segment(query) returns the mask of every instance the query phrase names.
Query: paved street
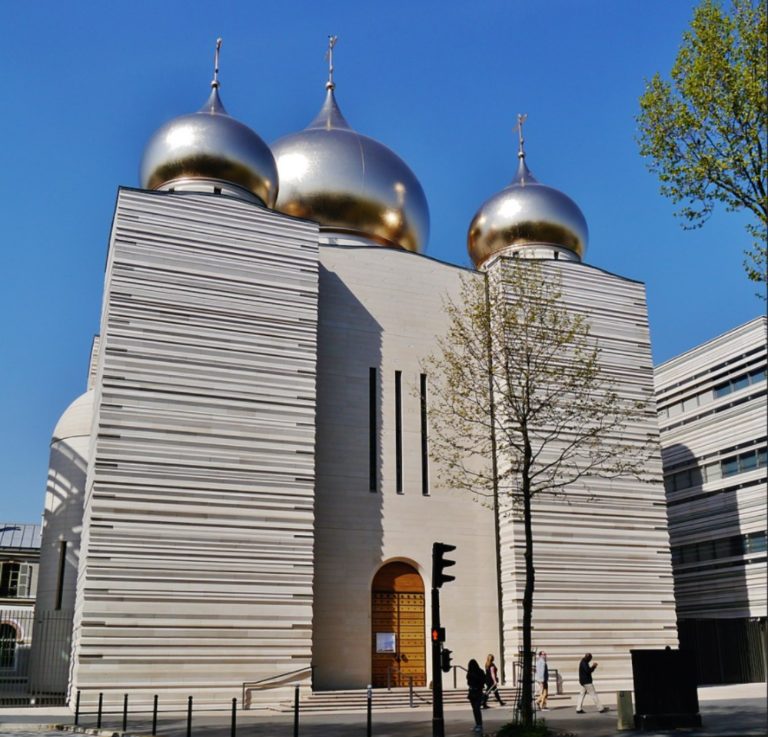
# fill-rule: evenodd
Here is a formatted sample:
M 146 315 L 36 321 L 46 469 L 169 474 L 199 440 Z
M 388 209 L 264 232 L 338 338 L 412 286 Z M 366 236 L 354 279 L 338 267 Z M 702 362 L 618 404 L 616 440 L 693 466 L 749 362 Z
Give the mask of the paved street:
M 766 733 L 766 684 L 700 689 L 700 703 L 704 727 L 700 730 L 686 730 L 682 733 L 691 737 L 763 737 Z M 649 737 L 680 735 L 681 731 L 653 732 L 617 731 L 615 710 L 605 714 L 589 713 L 577 716 L 573 705 L 557 707 L 546 714 L 546 720 L 552 726 L 580 737 L 607 737 L 643 735 Z M 65 709 L 15 709 L 0 709 L 0 733 L 14 737 L 61 737 L 61 733 L 49 729 L 35 730 L 33 724 L 71 724 L 71 714 Z M 431 737 L 431 710 L 424 707 L 406 711 L 373 713 L 372 733 L 373 737 Z M 307 715 L 301 718 L 299 737 L 366 737 L 366 714 Z M 266 713 L 238 712 L 238 737 L 293 737 L 293 717 Z M 195 714 L 192 734 L 207 737 L 230 737 L 229 717 L 221 713 Z M 470 736 L 472 723 L 469 707 L 451 706 L 446 711 L 446 737 Z M 158 732 L 161 737 L 186 737 L 186 719 L 181 715 L 176 719 L 160 721 Z M 509 719 L 510 712 L 504 708 L 485 711 L 485 734 L 491 735 Z M 128 734 L 147 735 L 152 731 L 150 721 L 135 719 L 129 723 Z M 121 720 L 113 715 L 103 725 L 103 732 L 110 735 L 121 730 Z M 95 721 L 87 718 L 82 726 L 95 727 Z

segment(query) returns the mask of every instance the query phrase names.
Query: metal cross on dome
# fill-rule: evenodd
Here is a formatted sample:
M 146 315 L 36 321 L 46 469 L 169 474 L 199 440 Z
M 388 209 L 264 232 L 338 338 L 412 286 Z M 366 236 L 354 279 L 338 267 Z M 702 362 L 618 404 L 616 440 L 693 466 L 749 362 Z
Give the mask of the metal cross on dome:
M 326 84 L 326 88 L 331 90 L 335 89 L 335 85 L 333 81 L 333 74 L 334 70 L 333 61 L 333 50 L 338 40 L 338 36 L 334 35 L 328 35 L 328 47 L 325 56 L 329 63 L 329 72 L 328 81 Z
M 517 118 L 518 121 L 515 127 L 518 133 L 519 139 L 519 143 L 518 158 L 525 158 L 524 145 L 523 127 L 528 117 L 527 113 L 523 114 L 518 113 Z
M 218 37 L 216 43 L 214 58 L 214 72 L 213 79 L 210 85 L 215 88 L 218 88 L 220 84 L 218 79 L 219 69 L 219 61 L 220 51 L 222 43 L 222 38 Z

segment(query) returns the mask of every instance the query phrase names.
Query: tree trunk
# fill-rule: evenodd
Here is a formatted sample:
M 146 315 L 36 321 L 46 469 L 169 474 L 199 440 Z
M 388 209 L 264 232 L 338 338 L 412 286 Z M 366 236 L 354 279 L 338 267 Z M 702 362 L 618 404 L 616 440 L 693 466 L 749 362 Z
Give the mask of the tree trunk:
M 533 724 L 533 714 L 532 671 L 533 667 L 532 648 L 532 617 L 535 576 L 533 557 L 532 523 L 530 477 L 530 464 L 531 452 L 529 443 L 525 441 L 522 481 L 523 513 L 525 540 L 525 584 L 523 602 L 523 675 L 521 712 L 523 723 L 528 726 Z

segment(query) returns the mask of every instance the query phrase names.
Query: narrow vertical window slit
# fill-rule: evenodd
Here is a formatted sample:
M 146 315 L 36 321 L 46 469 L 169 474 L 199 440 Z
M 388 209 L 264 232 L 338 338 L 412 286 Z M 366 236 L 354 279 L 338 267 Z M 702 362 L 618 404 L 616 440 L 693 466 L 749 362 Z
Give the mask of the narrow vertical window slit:
M 377 369 L 372 366 L 369 371 L 369 490 L 374 493 L 377 489 Z
M 422 495 L 429 495 L 428 436 L 427 409 L 427 374 L 420 374 L 420 402 L 421 436 L 421 469 Z
M 396 493 L 403 493 L 403 460 L 402 437 L 402 396 L 401 392 L 402 384 L 402 371 L 395 371 L 395 444 L 396 466 Z
M 55 610 L 61 610 L 62 606 L 64 581 L 67 545 L 67 541 L 60 541 L 59 546 L 59 553 L 58 568 L 57 583 L 55 605 Z

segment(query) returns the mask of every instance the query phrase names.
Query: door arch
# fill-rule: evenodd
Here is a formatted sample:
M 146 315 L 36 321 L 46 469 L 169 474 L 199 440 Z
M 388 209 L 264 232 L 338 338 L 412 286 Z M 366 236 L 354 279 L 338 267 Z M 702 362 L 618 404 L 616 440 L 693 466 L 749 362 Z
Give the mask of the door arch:
M 412 677 L 414 686 L 426 686 L 426 672 L 424 614 L 425 605 L 423 580 L 417 570 L 408 563 L 397 561 L 384 565 L 374 577 L 371 588 L 372 634 L 372 682 L 373 687 L 408 686 Z

